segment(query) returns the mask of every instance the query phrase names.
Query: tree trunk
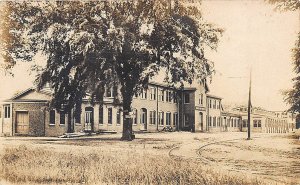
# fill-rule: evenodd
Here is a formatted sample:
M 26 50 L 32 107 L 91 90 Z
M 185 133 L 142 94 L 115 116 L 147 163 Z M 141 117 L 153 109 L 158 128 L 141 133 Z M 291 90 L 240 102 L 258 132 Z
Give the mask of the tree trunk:
M 68 131 L 68 133 L 72 133 L 73 132 L 72 123 L 72 118 L 71 111 L 72 110 L 68 111 L 67 116 L 68 124 L 67 122 L 68 125 L 67 133 Z
M 132 121 L 130 117 L 129 118 L 129 114 L 131 111 L 131 100 L 130 102 L 126 101 L 123 100 L 123 129 L 122 136 L 121 140 L 125 140 L 130 141 L 134 139 L 135 138 L 132 131 Z

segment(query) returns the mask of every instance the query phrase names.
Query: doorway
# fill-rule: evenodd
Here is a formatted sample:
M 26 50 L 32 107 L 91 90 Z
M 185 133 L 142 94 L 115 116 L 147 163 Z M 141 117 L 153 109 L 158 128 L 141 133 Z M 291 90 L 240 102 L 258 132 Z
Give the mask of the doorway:
M 27 135 L 29 132 L 29 116 L 27 111 L 20 111 L 16 112 L 16 125 L 15 132 L 18 134 L 22 134 Z
M 94 130 L 94 111 L 93 107 L 86 107 L 85 110 L 85 120 L 84 131 L 91 132 L 95 131 Z

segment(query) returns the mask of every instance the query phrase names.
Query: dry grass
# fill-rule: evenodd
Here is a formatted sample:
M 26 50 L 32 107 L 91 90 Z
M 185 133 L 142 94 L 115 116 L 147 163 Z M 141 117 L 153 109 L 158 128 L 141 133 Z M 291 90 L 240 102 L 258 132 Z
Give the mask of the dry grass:
M 51 151 L 40 148 L 29 148 L 22 145 L 18 147 L 7 148 L 1 156 L 0 171 L 0 179 L 4 179 L 11 182 L 22 183 L 27 183 L 60 184 L 73 183 L 80 184 L 84 183 L 89 184 L 208 184 L 219 185 L 228 184 L 233 185 L 238 184 L 249 185 L 261 184 L 261 182 L 241 177 L 232 176 L 204 168 L 198 163 L 194 161 L 178 160 L 171 159 L 167 156 L 162 156 L 146 154 L 140 154 L 133 152 L 112 152 L 106 151 L 94 152 L 63 152 Z

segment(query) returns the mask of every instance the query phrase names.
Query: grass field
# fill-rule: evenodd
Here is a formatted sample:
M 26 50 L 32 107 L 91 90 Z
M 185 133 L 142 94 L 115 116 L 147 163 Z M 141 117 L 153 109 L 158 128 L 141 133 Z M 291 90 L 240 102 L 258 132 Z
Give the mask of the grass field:
M 0 177 L 10 182 L 23 184 L 24 183 L 61 184 L 71 183 L 86 184 L 211 184 L 215 185 L 222 184 L 244 184 L 242 185 L 263 184 L 256 179 L 248 179 L 244 177 L 236 177 L 221 173 L 208 168 L 204 168 L 198 163 L 194 161 L 180 160 L 175 160 L 165 156 L 160 156 L 146 153 L 142 154 L 131 152 L 110 152 L 106 151 L 94 153 L 95 152 L 86 152 L 78 153 L 52 151 L 40 148 L 29 148 L 21 144 L 19 147 L 5 148 L 3 155 L 1 156 Z
M 133 141 L 129 142 L 120 141 L 121 135 L 99 135 L 86 137 L 66 139 L 48 137 L 0 137 L 0 185 L 49 184 L 209 184 L 213 185 L 234 184 L 246 185 L 267 184 L 299 184 L 299 159 L 300 145 L 299 134 L 265 134 L 253 133 L 253 140 L 245 140 L 246 133 L 200 133 L 175 132 L 171 133 L 159 133 L 137 134 L 137 138 Z

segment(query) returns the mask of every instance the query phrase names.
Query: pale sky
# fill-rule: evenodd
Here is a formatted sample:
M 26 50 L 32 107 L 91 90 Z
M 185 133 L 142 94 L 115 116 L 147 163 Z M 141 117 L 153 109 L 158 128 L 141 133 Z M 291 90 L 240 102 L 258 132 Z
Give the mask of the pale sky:
M 223 97 L 223 103 L 228 104 L 239 104 L 246 103 L 248 96 L 249 76 L 250 66 L 252 66 L 252 104 L 255 106 L 260 106 L 270 110 L 284 110 L 288 107 L 283 101 L 283 97 L 279 91 L 291 88 L 292 84 L 291 80 L 294 75 L 292 71 L 291 50 L 293 48 L 297 33 L 300 29 L 299 12 L 280 12 L 274 11 L 274 5 L 270 5 L 261 0 L 254 1 L 236 0 L 205 0 L 202 5 L 204 19 L 225 30 L 217 52 L 208 52 L 208 58 L 215 62 L 216 73 L 213 77 L 210 85 L 210 93 Z M 29 75 L 29 71 L 31 63 L 24 63 L 16 66 L 14 70 L 15 77 L 6 76 L 0 70 L 0 100 L 10 98 L 16 91 L 20 91 L 32 86 L 34 75 Z M 230 78 L 232 77 L 242 77 L 240 78 Z
M 297 38 L 297 34 L 300 28 L 299 16 L 299 12 L 279 12 L 274 10 L 274 5 L 270 5 L 261 0 L 254 0 L 250 1 L 240 0 L 205 0 L 202 5 L 204 19 L 217 25 L 225 30 L 217 52 L 210 52 L 208 57 L 215 62 L 216 73 L 213 77 L 212 82 L 210 85 L 211 94 L 215 94 L 224 98 L 223 103 L 228 104 L 237 104 L 246 103 L 248 99 L 249 75 L 250 68 L 252 65 L 252 104 L 255 106 L 260 106 L 270 110 L 283 110 L 287 108 L 286 102 L 284 103 L 281 91 L 292 87 L 292 79 L 294 75 L 291 55 L 291 51 Z M 245 77 L 243 78 L 230 78 L 232 77 Z

